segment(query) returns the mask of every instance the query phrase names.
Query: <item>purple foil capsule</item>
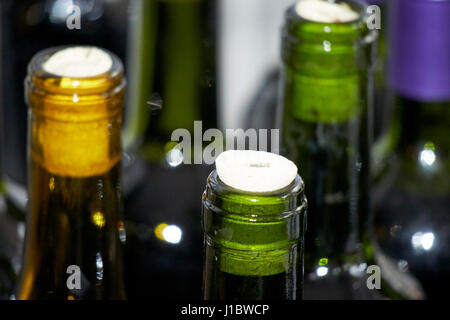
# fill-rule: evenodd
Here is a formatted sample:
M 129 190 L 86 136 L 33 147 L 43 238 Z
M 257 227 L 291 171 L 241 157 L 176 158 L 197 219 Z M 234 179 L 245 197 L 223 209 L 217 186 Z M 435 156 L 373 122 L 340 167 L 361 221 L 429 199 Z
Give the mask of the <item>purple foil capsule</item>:
M 391 54 L 390 71 L 390 83 L 398 93 L 408 98 L 428 102 L 446 101 L 450 99 L 450 0 L 389 0 L 389 38 Z

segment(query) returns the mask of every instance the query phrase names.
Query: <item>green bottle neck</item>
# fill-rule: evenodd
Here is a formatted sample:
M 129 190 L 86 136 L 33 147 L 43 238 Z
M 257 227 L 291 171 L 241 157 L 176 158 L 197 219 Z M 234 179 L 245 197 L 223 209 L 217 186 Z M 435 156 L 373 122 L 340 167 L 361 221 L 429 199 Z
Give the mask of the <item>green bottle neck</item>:
M 203 201 L 203 226 L 206 238 L 211 240 L 219 249 L 217 253 L 223 260 L 219 267 L 225 272 L 246 276 L 262 276 L 280 273 L 286 270 L 284 251 L 297 244 L 303 236 L 304 220 L 304 212 L 306 208 L 306 202 L 303 192 L 303 182 L 299 176 L 288 189 L 272 194 L 263 194 L 259 195 L 239 193 L 222 183 L 214 170 L 209 178 Z M 242 255 L 235 258 L 234 255 Z
M 303 182 L 299 176 L 290 186 L 283 190 L 269 194 L 244 194 L 230 188 L 221 182 L 214 170 L 209 177 L 206 189 L 203 198 L 202 221 L 205 237 L 205 246 L 204 293 L 205 297 L 214 297 L 221 296 L 224 287 L 228 286 L 227 275 L 248 279 L 271 277 L 287 273 L 287 279 L 278 283 L 278 286 L 288 286 L 288 282 L 292 284 L 291 289 L 295 290 L 302 285 L 297 283 L 297 279 L 301 283 L 303 237 L 306 225 L 306 201 L 303 191 Z M 246 298 L 246 292 L 242 292 L 242 296 Z
M 300 120 L 316 123 L 325 123 L 344 122 L 354 118 L 363 112 L 361 105 L 366 99 L 365 83 L 367 79 L 367 71 L 372 61 L 372 44 L 376 38 L 376 32 L 369 32 L 364 22 L 364 6 L 357 3 L 350 2 L 356 11 L 361 12 L 361 19 L 344 23 L 319 23 L 302 19 L 293 7 L 287 11 L 283 35 L 282 57 L 284 62 L 285 108 L 289 109 L 289 115 Z
M 137 9 L 139 13 L 133 29 L 133 58 L 130 62 L 130 87 L 133 92 L 128 101 L 129 105 L 124 133 L 124 148 L 138 147 L 140 155 L 150 163 L 160 163 L 165 161 L 166 153 L 177 144 L 171 142 L 171 135 L 175 129 L 187 129 L 193 136 L 194 132 L 194 121 L 202 120 L 205 129 L 216 127 L 216 113 L 215 32 L 213 15 L 216 1 L 202 0 L 180 1 L 163 1 L 149 0 L 139 2 Z
M 287 13 L 284 31 L 283 49 L 284 71 L 282 104 L 283 104 L 282 144 L 287 156 L 298 165 L 306 182 L 312 188 L 307 190 L 309 205 L 308 231 L 306 235 L 306 272 L 316 271 L 317 277 L 332 277 L 347 263 L 356 264 L 363 260 L 359 244 L 365 242 L 369 209 L 368 188 L 369 166 L 368 159 L 369 133 L 368 112 L 370 108 L 371 90 L 370 72 L 373 64 L 374 43 L 377 38 L 376 32 L 368 30 L 365 21 L 365 6 L 349 1 L 350 6 L 360 13 L 360 19 L 346 23 L 318 23 L 304 20 L 292 9 Z

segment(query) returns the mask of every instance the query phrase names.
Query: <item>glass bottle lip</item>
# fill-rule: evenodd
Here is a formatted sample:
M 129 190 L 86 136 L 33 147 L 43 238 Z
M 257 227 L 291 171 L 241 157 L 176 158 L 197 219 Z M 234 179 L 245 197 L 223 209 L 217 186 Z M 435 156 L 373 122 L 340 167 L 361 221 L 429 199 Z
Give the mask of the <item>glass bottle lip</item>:
M 217 193 L 226 193 L 239 195 L 256 196 L 285 197 L 294 194 L 303 193 L 304 187 L 304 183 L 301 177 L 297 174 L 296 178 L 287 186 L 284 188 L 270 192 L 252 192 L 242 191 L 231 187 L 225 184 L 219 177 L 216 170 L 213 170 L 208 178 L 208 184 L 214 188 Z
M 347 3 L 351 8 L 355 10 L 360 14 L 359 18 L 352 20 L 344 22 L 339 22 L 338 25 L 350 25 L 364 21 L 367 16 L 367 11 L 366 13 L 367 4 L 353 0 L 338 0 L 333 3 Z M 298 20 L 296 22 L 306 22 L 318 24 L 323 25 L 332 25 L 338 23 L 319 22 L 307 19 L 299 15 L 296 10 L 296 3 L 287 10 L 286 14 L 288 19 Z
M 206 201 L 222 211 L 237 216 L 254 218 L 259 217 L 264 220 L 273 221 L 287 218 L 293 214 L 297 214 L 299 209 L 306 209 L 306 199 L 304 193 L 305 184 L 299 174 L 291 184 L 284 188 L 273 192 L 261 193 L 251 193 L 237 190 L 223 183 L 218 176 L 217 171 L 212 171 L 207 180 L 207 184 L 205 192 L 203 196 Z
M 71 95 L 75 94 L 86 95 L 92 95 L 99 94 L 106 95 L 113 94 L 123 89 L 125 85 L 124 70 L 121 60 L 113 53 L 106 49 L 98 47 L 86 45 L 82 45 L 70 46 L 59 46 L 47 48 L 36 53 L 30 62 L 27 69 L 28 73 L 25 81 L 26 85 L 50 93 L 54 93 Z M 45 70 L 43 66 L 46 60 L 50 58 L 54 53 L 71 47 L 94 48 L 101 50 L 110 56 L 112 63 L 111 68 L 106 72 L 94 76 L 82 77 L 70 77 L 53 74 Z
M 342 22 L 319 22 L 310 20 L 300 16 L 296 10 L 296 3 L 288 8 L 285 14 L 285 23 L 282 30 L 284 43 L 295 43 L 298 37 L 310 40 L 313 42 L 321 42 L 326 39 L 321 38 L 335 37 L 334 41 L 353 43 L 362 45 L 373 42 L 376 39 L 377 31 L 367 29 L 364 35 L 357 31 L 363 29 L 369 16 L 367 11 L 368 5 L 359 1 L 351 0 L 340 0 L 336 3 L 347 3 L 353 9 L 359 13 L 359 18 L 350 21 Z

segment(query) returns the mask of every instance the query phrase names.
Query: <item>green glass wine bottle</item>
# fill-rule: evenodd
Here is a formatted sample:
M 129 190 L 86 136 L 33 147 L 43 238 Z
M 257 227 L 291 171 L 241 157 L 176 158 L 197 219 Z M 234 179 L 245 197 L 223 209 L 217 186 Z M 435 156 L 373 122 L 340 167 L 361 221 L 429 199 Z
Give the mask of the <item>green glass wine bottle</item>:
M 203 298 L 209 300 L 294 300 L 302 298 L 303 282 L 303 240 L 306 224 L 306 201 L 303 182 L 299 175 L 294 176 L 294 180 L 281 189 L 268 192 L 253 192 L 238 189 L 223 182 L 217 165 L 217 169 L 210 174 L 203 197 L 202 222 L 204 233 L 204 263 Z M 237 175 L 242 175 L 244 180 L 251 179 L 251 168 L 244 167 Z M 239 161 L 232 160 L 227 166 L 240 166 Z M 245 156 L 250 151 L 236 151 Z M 227 151 L 219 156 L 218 160 L 231 151 Z M 277 170 L 273 165 L 269 170 Z
M 30 200 L 26 231 L 25 253 L 20 285 L 16 299 L 121 299 L 125 297 L 122 275 L 122 246 L 125 239 L 124 223 L 121 218 L 121 204 L 120 167 L 121 151 L 120 134 L 125 81 L 121 61 L 113 54 L 97 47 L 61 47 L 51 48 L 37 53 L 30 63 L 26 80 L 25 96 L 30 109 L 29 124 L 29 194 Z
M 365 22 L 366 6 L 356 1 L 341 1 L 334 3 L 319 1 L 301 1 L 287 11 L 283 33 L 282 57 L 284 62 L 282 78 L 282 94 L 280 104 L 281 151 L 301 168 L 306 187 L 309 217 L 305 243 L 305 298 L 354 298 L 359 290 L 354 288 L 366 289 L 362 279 L 365 273 L 366 262 L 363 254 L 371 254 L 367 232 L 369 219 L 369 136 L 373 90 L 371 65 L 375 50 L 373 44 L 376 40 L 377 32 L 368 30 Z M 321 16 L 322 9 L 326 11 L 328 6 L 332 6 L 330 15 Z
M 187 164 L 188 156 L 178 149 L 174 149 L 178 142 L 171 141 L 174 130 L 185 129 L 194 138 L 194 121 L 201 121 L 203 131 L 217 127 L 216 74 L 216 0 L 132 0 L 131 4 L 130 37 L 128 71 L 129 86 L 126 117 L 123 134 L 125 150 L 132 160 L 129 165 L 124 165 L 124 201 L 128 235 L 126 253 L 128 298 L 148 298 L 181 299 L 188 296 L 199 297 L 201 292 L 202 247 L 197 244 L 203 240 L 199 223 L 201 206 L 198 200 L 204 190 L 204 182 L 211 170 L 207 165 Z M 176 238 L 163 237 L 171 230 L 175 230 Z M 152 291 L 141 285 L 143 281 L 152 284 Z M 190 164 L 198 153 L 191 152 Z M 173 194 L 178 194 L 177 201 L 173 201 Z
M 215 1 L 199 0 L 176 1 L 170 0 L 152 0 L 148 1 L 136 0 L 131 9 L 136 11 L 136 20 L 132 26 L 130 60 L 130 85 L 131 91 L 124 136 L 124 143 L 126 148 L 138 145 L 138 153 L 148 162 L 158 164 L 166 162 L 166 154 L 177 143 L 170 143 L 172 132 L 179 128 L 186 128 L 193 134 L 195 120 L 202 120 L 204 130 L 215 127 L 217 122 L 216 115 L 215 46 L 216 30 L 213 26 L 215 11 Z

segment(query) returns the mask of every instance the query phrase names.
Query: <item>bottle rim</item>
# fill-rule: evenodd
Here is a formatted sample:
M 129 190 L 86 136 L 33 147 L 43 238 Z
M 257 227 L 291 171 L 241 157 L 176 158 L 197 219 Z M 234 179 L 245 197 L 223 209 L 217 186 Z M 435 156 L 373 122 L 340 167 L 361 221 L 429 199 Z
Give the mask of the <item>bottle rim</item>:
M 364 3 L 353 0 L 338 0 L 332 3 L 347 3 L 352 9 L 356 9 L 356 11 L 360 14 L 359 18 L 352 20 L 344 22 L 335 23 L 325 22 L 320 22 L 307 19 L 301 16 L 297 13 L 296 8 L 297 2 L 290 6 L 286 13 L 292 19 L 296 19 L 300 22 L 307 22 L 319 24 L 324 25 L 336 24 L 345 25 L 351 25 L 359 22 L 365 19 L 367 15 L 366 11 L 367 5 Z
M 34 55 L 27 67 L 27 76 L 25 80 L 25 86 L 43 91 L 50 94 L 54 93 L 70 95 L 76 94 L 81 95 L 93 95 L 98 94 L 107 95 L 111 95 L 123 89 L 125 85 L 124 72 L 124 68 L 120 59 L 113 53 L 106 49 L 95 46 L 85 45 L 67 46 L 57 46 L 48 48 L 40 51 Z M 84 77 L 71 77 L 54 74 L 44 69 L 43 65 L 52 55 L 59 51 L 73 47 L 90 48 L 95 48 L 104 52 L 111 58 L 112 64 L 109 70 L 103 73 L 97 75 Z
M 302 179 L 298 173 L 295 179 L 287 186 L 281 189 L 276 190 L 269 192 L 252 192 L 239 190 L 232 187 L 224 183 L 217 174 L 217 170 L 213 170 L 208 178 L 209 183 L 216 184 L 218 188 L 222 189 L 221 192 L 227 192 L 242 195 L 255 196 L 284 197 L 292 194 L 303 193 L 304 189 L 304 183 Z
M 365 3 L 353 0 L 340 0 L 336 3 L 347 3 L 353 9 L 359 13 L 359 17 L 353 20 L 344 22 L 320 22 L 307 19 L 299 15 L 296 9 L 296 3 L 290 6 L 285 13 L 285 22 L 282 28 L 282 36 L 284 47 L 289 44 L 294 44 L 298 42 L 298 38 L 301 34 L 306 38 L 310 39 L 314 42 L 322 42 L 324 39 L 319 36 L 323 35 L 326 37 L 335 37 L 341 34 L 342 42 L 347 42 L 356 46 L 362 47 L 372 43 L 378 38 L 378 31 L 368 29 L 362 34 L 354 31 L 363 29 L 369 16 L 367 11 L 368 5 Z M 313 26 L 314 28 L 304 29 L 305 25 Z
M 217 171 L 213 169 L 207 180 L 206 189 L 203 196 L 206 205 L 215 207 L 217 212 L 221 212 L 226 215 L 231 215 L 245 219 L 257 219 L 266 222 L 283 220 L 287 219 L 293 215 L 297 215 L 301 211 L 306 210 L 307 203 L 304 191 L 305 187 L 303 180 L 298 174 L 293 182 L 286 187 L 282 189 L 271 192 L 259 193 L 254 193 L 237 190 L 223 183 L 218 176 Z M 231 208 L 239 208 L 239 210 L 234 210 Z
M 85 122 L 96 121 L 121 114 L 122 110 L 122 104 L 126 83 L 122 61 L 115 54 L 105 49 L 92 46 L 58 46 L 41 50 L 33 57 L 28 66 L 28 73 L 25 79 L 25 99 L 28 106 L 34 113 L 53 120 L 71 122 Z M 72 47 L 91 48 L 97 48 L 110 56 L 112 63 L 110 69 L 102 74 L 84 77 L 68 77 L 51 73 L 44 69 L 44 63 L 56 52 Z

